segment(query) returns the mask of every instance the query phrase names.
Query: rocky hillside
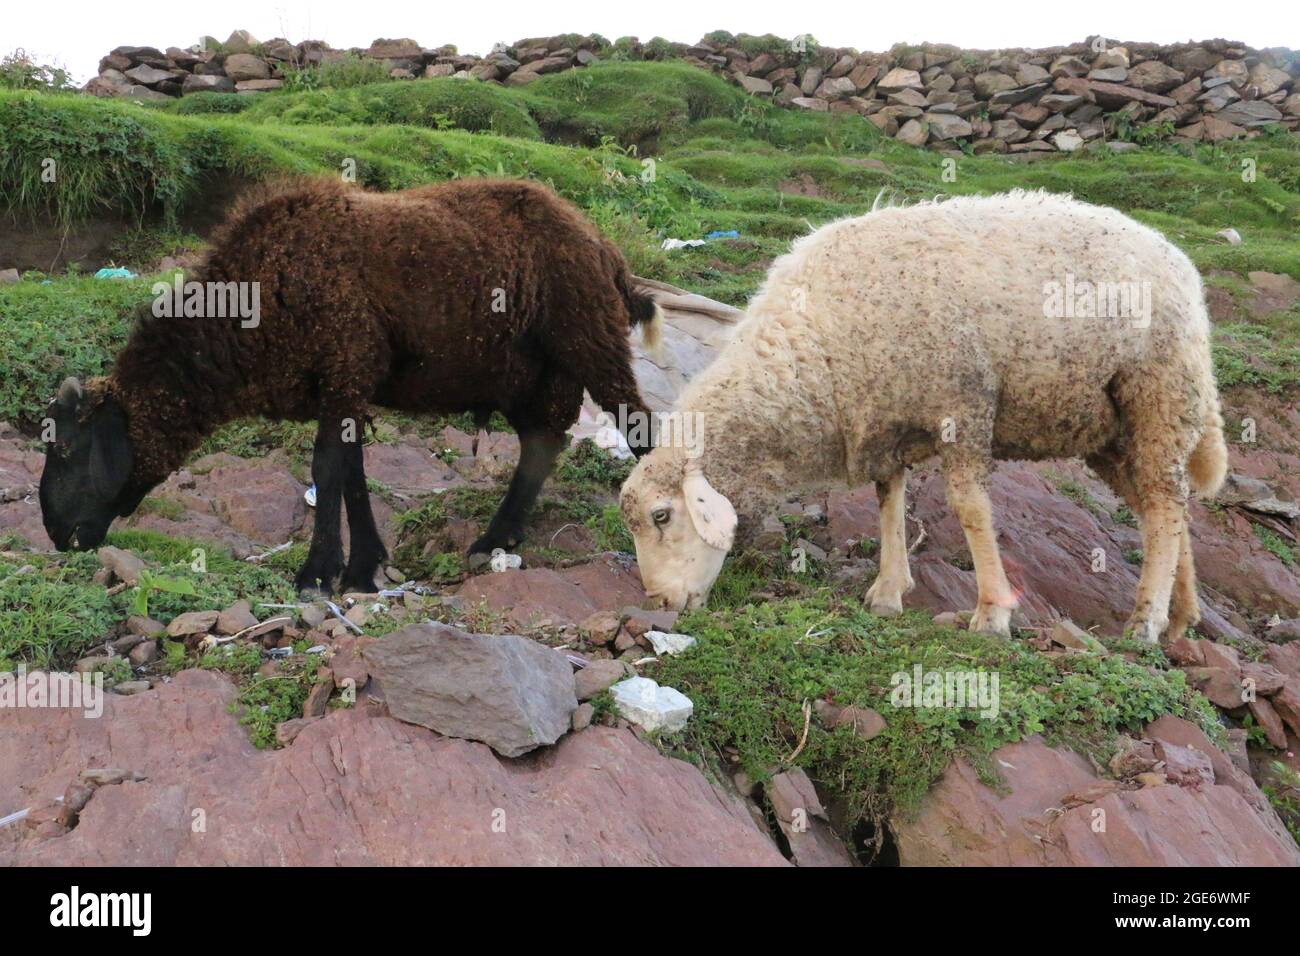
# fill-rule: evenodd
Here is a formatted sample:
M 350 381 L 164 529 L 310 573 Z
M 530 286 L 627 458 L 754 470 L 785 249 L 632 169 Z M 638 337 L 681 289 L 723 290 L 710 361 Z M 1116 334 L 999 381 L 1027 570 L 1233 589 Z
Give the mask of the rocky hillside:
M 322 57 L 303 80 L 263 43 L 244 54 L 212 44 L 185 72 L 219 78 L 237 54 L 261 60 L 280 88 L 151 99 L 0 91 L 0 297 L 0 463 L 0 671 L 101 673 L 110 691 L 98 718 L 65 708 L 0 709 L 0 859 L 7 863 L 285 863 L 1112 864 L 1297 864 L 1300 820 L 1300 412 L 1300 145 L 1280 124 L 1254 138 L 1207 143 L 1142 136 L 1102 115 L 1103 135 L 1080 149 L 943 157 L 905 143 L 851 109 L 785 109 L 694 63 L 617 61 L 617 43 L 582 68 L 544 72 L 531 83 L 397 78 L 355 56 Z M 630 540 L 613 505 L 628 463 L 611 456 L 589 406 L 542 499 L 515 567 L 468 569 L 463 556 L 503 493 L 519 444 L 499 419 L 482 432 L 462 415 L 425 421 L 378 410 L 364 450 L 373 506 L 391 555 L 385 590 L 302 605 L 291 587 L 314 522 L 306 492 L 313 426 L 240 420 L 220 430 L 93 554 L 55 554 L 43 532 L 36 493 L 44 402 L 63 375 L 101 372 L 126 337 L 136 308 L 201 251 L 207 231 L 243 184 L 289 172 L 338 173 L 349 160 L 361 185 L 385 190 L 457 176 L 512 175 L 548 181 L 615 239 L 670 313 L 666 356 L 636 360 L 642 391 L 660 409 L 718 353 L 771 260 L 811 226 L 868 209 L 882 189 L 900 201 L 1028 187 L 1070 191 L 1159 228 L 1190 255 L 1205 279 L 1234 474 L 1223 495 L 1191 514 L 1205 620 L 1190 639 L 1156 650 L 1121 636 L 1143 555 L 1133 516 L 1079 462 L 1002 463 L 991 487 L 1009 574 L 1022 594 L 1012 642 L 971 633 L 962 626 L 975 594 L 970 558 L 932 470 L 912 477 L 908 534 L 917 586 L 901 619 L 867 614 L 860 598 L 876 573 L 877 508 L 871 489 L 789 494 L 750 551 L 730 558 L 707 610 L 681 615 L 647 611 Z M 999 677 L 997 708 L 913 707 L 890 697 L 895 675 L 923 670 Z M 1249 76 L 1264 54 L 1200 44 L 1219 58 L 1194 73 L 1241 61 Z M 940 75 L 898 50 L 885 72 L 915 68 L 929 98 Z M 715 44 L 755 62 L 763 55 L 740 38 Z M 1152 60 L 1130 44 L 1128 70 Z M 40 178 L 52 157 L 58 188 Z
M 1224 40 L 1162 46 L 1094 38 L 1068 46 L 1033 50 L 965 50 L 943 45 L 901 46 L 882 53 L 823 47 L 807 36 L 793 39 L 714 33 L 692 45 L 624 38 L 612 44 L 602 37 L 570 35 L 520 41 L 481 57 L 458 54 L 454 47 L 426 48 L 413 39 L 376 39 L 367 49 L 335 50 L 322 41 L 289 42 L 281 37 L 262 43 L 241 29 L 223 43 L 209 37 L 191 49 L 120 46 L 104 57 L 86 90 L 98 96 L 148 100 L 210 92 L 255 93 L 312 84 L 318 70 L 373 69 L 393 79 L 452 77 L 523 87 L 546 75 L 589 66 L 603 58 L 619 60 L 677 60 L 726 77 L 749 95 L 795 109 L 843 112 L 864 116 L 886 134 L 914 146 L 981 152 L 1073 151 L 1096 139 L 1127 141 L 1135 130 L 1142 138 L 1211 143 L 1254 134 L 1272 125 L 1293 131 L 1300 122 L 1300 92 L 1292 92 L 1300 69 L 1300 54 L 1283 47 L 1259 51 Z

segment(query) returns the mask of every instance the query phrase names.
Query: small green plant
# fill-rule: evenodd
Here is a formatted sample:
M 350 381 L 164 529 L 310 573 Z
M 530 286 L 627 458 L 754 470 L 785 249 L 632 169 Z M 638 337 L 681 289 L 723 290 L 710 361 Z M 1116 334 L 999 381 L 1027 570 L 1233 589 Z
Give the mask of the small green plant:
M 1255 523 L 1254 528 L 1255 535 L 1266 551 L 1273 555 L 1289 567 L 1294 567 L 1297 563 L 1296 549 L 1285 541 L 1275 531 Z
M 149 594 L 154 591 L 171 594 L 194 596 L 196 592 L 193 583 L 188 580 L 157 575 L 147 569 L 140 570 L 139 583 L 131 592 L 130 607 L 132 613 L 145 617 L 149 617 Z
M 0 59 L 0 89 L 51 91 L 67 91 L 76 89 L 67 70 L 60 68 L 38 63 L 22 49 L 20 48 Z

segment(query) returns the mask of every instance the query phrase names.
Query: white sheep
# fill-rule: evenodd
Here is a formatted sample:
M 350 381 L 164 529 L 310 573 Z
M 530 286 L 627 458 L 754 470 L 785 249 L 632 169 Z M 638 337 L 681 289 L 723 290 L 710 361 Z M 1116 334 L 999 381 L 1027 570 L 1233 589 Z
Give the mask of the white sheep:
M 937 455 L 975 565 L 979 599 L 970 628 L 1006 635 L 1016 598 L 1001 564 L 986 487 L 992 460 L 1082 457 L 1140 516 L 1145 558 L 1129 631 L 1150 642 L 1179 635 L 1199 618 L 1186 514 L 1187 490 L 1211 496 L 1223 481 L 1227 460 L 1200 276 L 1187 258 L 1159 234 L 1113 210 L 1042 192 L 1015 192 L 886 209 L 829 224 L 795 243 L 790 253 L 776 260 L 729 346 L 681 394 L 675 412 L 703 416 L 703 440 L 686 447 L 663 444 L 639 462 L 622 489 L 621 510 L 635 540 L 642 578 L 650 597 L 677 609 L 703 604 L 738 534 L 742 541 L 785 493 L 817 486 L 875 483 L 881 505 L 880 571 L 867 596 L 874 613 L 895 614 L 912 583 L 904 537 L 905 468 Z

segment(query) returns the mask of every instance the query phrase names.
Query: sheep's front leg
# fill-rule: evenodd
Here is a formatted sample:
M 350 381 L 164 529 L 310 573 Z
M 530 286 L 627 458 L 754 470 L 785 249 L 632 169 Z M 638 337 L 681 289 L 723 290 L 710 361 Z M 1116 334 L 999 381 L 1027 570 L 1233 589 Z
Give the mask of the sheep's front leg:
M 358 440 L 344 444 L 345 469 L 343 495 L 347 511 L 350 533 L 350 543 L 347 567 L 340 586 L 342 592 L 370 593 L 375 591 L 378 572 L 388 555 L 375 523 L 364 471 L 364 451 L 362 443 Z
M 986 486 L 987 470 L 985 466 L 967 462 L 949 462 L 944 465 L 948 499 L 963 528 L 975 567 L 978 592 L 978 605 L 970 623 L 970 629 L 1010 637 L 1010 613 L 1017 603 L 1015 595 L 1008 581 L 1000 558 L 992 516 L 992 509 Z
M 331 594 L 333 583 L 343 569 L 343 552 L 340 534 L 340 522 L 345 466 L 345 447 L 341 421 L 322 419 L 318 426 L 312 462 L 312 477 L 317 489 L 314 525 L 308 558 L 298 573 L 295 583 L 300 595 L 307 598 Z
M 511 551 L 524 539 L 523 524 L 559 454 L 568 444 L 568 434 L 542 431 L 520 432 L 521 451 L 518 463 L 507 492 L 484 534 L 470 548 L 469 555 L 490 554 L 496 547 Z
M 878 575 L 866 594 L 872 613 L 883 616 L 896 616 L 902 612 L 902 598 L 914 585 L 908 564 L 905 520 L 906 470 L 901 469 L 886 481 L 876 482 L 880 514 L 880 563 Z

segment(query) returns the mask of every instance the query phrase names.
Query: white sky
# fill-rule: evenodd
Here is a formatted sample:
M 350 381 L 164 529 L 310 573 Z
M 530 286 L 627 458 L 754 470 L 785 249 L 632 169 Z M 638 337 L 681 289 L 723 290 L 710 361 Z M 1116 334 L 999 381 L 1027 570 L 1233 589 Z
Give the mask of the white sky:
M 8 0 L 0 17 L 0 55 L 19 47 L 70 70 L 80 82 L 94 74 L 99 58 L 117 45 L 188 46 L 205 33 L 222 40 L 235 28 L 249 29 L 257 38 L 322 39 L 337 47 L 366 46 L 376 37 L 412 37 L 428 47 L 454 42 L 465 53 L 486 53 L 494 42 L 571 32 L 597 32 L 612 40 L 623 35 L 693 42 L 712 29 L 792 37 L 806 32 L 825 45 L 880 51 L 900 42 L 946 42 L 969 48 L 1030 47 L 1066 44 L 1096 33 L 1124 40 L 1170 42 L 1226 37 L 1255 47 L 1280 46 L 1300 48 L 1300 4 L 1293 0 L 1250 0 L 1244 3 L 1205 0 L 1086 0 L 1082 3 L 1053 0 L 914 0 L 908 3 L 872 3 L 861 0 L 832 0 L 807 6 L 787 0 L 484 0 L 468 3 L 421 0 L 228 0 L 216 4 L 161 2 L 106 5 L 99 0 L 63 0 L 57 4 Z

